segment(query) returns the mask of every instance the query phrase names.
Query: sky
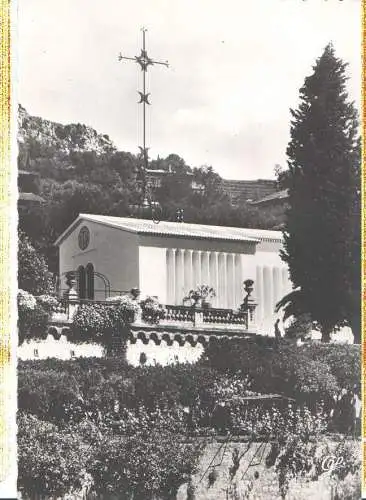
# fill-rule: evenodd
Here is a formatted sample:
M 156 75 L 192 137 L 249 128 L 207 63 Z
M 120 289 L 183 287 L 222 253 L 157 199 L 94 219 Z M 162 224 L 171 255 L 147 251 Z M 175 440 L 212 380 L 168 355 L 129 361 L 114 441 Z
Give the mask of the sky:
M 349 63 L 349 96 L 360 110 L 361 74 L 361 0 L 187 0 L 80 0 L 18 0 L 17 40 L 15 46 L 18 100 L 31 114 L 62 123 L 83 123 L 110 137 L 119 149 L 136 153 L 142 142 L 142 105 L 138 106 L 138 89 L 142 90 L 142 75 L 138 65 L 130 61 L 117 62 L 119 52 L 127 56 L 139 55 L 142 41 L 141 27 L 146 26 L 147 53 L 151 58 L 169 62 L 169 68 L 155 65 L 147 73 L 151 104 L 147 110 L 147 141 L 151 158 L 164 157 L 171 153 L 178 154 L 191 166 L 211 165 L 221 176 L 231 179 L 274 178 L 274 165 L 286 166 L 286 147 L 289 140 L 290 109 L 298 106 L 299 89 L 326 45 L 332 40 L 338 57 Z

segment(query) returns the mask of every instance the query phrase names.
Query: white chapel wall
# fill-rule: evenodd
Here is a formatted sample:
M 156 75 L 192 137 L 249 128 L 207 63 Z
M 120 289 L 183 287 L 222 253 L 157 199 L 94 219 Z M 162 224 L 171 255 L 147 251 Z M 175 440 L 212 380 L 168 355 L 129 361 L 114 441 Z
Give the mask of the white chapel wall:
M 164 248 L 153 247 L 149 246 L 139 246 L 139 287 L 141 291 L 142 297 L 147 296 L 157 296 L 162 304 L 167 304 L 167 289 L 166 285 L 167 279 L 166 254 Z
M 280 256 L 281 242 L 275 243 L 264 242 L 258 245 L 256 256 L 254 296 L 258 303 L 256 314 L 256 320 L 258 329 L 262 334 L 269 335 L 274 335 L 274 324 L 277 318 L 282 318 L 282 313 L 275 313 L 275 307 L 278 301 L 285 295 L 291 291 L 292 286 L 287 265 L 282 260 Z
M 60 246 L 60 266 L 61 286 L 65 289 L 65 279 L 63 275 L 65 272 L 75 270 L 81 265 L 85 266 L 89 263 L 92 263 L 95 271 L 105 276 L 110 282 L 111 290 L 120 291 L 126 291 L 139 286 L 139 261 L 137 239 L 137 235 L 129 232 L 95 223 L 88 221 L 82 221 L 63 242 Z M 78 235 L 81 227 L 86 226 L 90 232 L 90 240 L 89 244 L 85 250 L 80 249 L 78 243 Z M 95 289 L 100 289 L 100 292 L 95 292 L 95 299 L 105 299 L 103 280 L 95 278 Z

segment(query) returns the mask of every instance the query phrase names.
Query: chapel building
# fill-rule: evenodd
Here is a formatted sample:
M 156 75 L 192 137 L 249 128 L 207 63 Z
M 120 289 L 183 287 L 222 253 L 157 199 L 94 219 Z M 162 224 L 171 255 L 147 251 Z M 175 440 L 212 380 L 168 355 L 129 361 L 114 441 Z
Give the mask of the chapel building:
M 273 325 L 276 318 L 274 312 L 275 305 L 292 287 L 287 267 L 280 257 L 283 240 L 281 231 L 226 227 L 163 221 L 156 223 L 152 220 L 82 214 L 63 232 L 56 242 L 59 249 L 59 269 L 62 288 L 66 291 L 65 277 L 68 272 L 77 270 L 79 298 L 102 300 L 108 297 L 123 294 L 134 288 L 140 288 L 142 296 L 157 296 L 163 305 L 182 305 L 190 290 L 201 284 L 212 286 L 217 295 L 211 299 L 213 308 L 238 309 L 244 298 L 243 280 L 254 279 L 254 298 L 258 305 L 255 312 L 258 332 L 265 335 L 273 334 Z

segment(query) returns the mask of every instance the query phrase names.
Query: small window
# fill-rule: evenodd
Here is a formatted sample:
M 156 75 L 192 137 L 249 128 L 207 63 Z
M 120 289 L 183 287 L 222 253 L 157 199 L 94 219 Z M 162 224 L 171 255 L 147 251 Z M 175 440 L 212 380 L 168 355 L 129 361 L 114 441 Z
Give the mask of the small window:
M 73 350 L 70 351 L 70 355 L 73 359 L 75 356 L 75 351 Z
M 38 358 L 39 357 L 39 353 L 38 349 L 34 349 L 34 357 Z
M 94 298 L 94 267 L 92 263 L 88 263 L 86 267 L 86 297 L 89 299 L 93 300 Z

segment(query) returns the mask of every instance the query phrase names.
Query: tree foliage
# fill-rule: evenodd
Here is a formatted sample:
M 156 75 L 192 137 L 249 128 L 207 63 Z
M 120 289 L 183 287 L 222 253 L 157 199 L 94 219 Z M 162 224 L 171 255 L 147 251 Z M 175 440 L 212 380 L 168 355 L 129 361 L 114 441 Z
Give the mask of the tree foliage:
M 360 342 L 360 146 L 357 116 L 353 103 L 349 103 L 346 88 L 346 64 L 336 57 L 332 45 L 328 45 L 315 65 L 313 74 L 305 79 L 305 83 L 300 90 L 300 104 L 298 110 L 291 110 L 291 139 L 287 150 L 289 171 L 284 181 L 289 191 L 289 206 L 284 234 L 285 248 L 282 257 L 288 263 L 293 284 L 301 289 L 302 300 L 306 310 L 320 326 L 324 341 L 329 341 L 331 331 L 337 326 L 347 323 L 352 327 L 356 342 Z
M 46 293 L 52 289 L 52 276 L 48 269 L 46 261 L 42 255 L 35 249 L 30 240 L 22 231 L 19 231 L 18 238 L 18 286 L 22 289 L 37 295 L 38 294 Z

